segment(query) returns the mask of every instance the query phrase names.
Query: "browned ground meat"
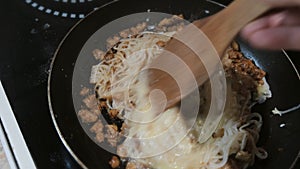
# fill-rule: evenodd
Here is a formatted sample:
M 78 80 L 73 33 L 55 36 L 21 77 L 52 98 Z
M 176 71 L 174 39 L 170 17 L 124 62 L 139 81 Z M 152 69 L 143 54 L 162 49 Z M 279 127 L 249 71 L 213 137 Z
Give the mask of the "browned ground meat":
M 247 100 L 251 98 L 252 94 L 257 92 L 257 85 L 263 85 L 263 78 L 265 77 L 266 73 L 255 65 L 252 60 L 251 60 L 247 58 L 239 51 L 239 47 L 237 43 L 233 42 L 231 46 L 232 47 L 228 49 L 226 54 L 223 60 L 224 66 L 224 68 L 229 79 L 232 79 L 232 90 L 237 92 L 240 96 L 238 99 L 241 104 L 248 102 Z
M 159 41 L 155 43 L 157 44 L 157 45 L 161 47 L 163 47 L 167 44 L 163 41 Z
M 116 118 L 119 113 L 120 112 L 116 109 L 111 109 L 110 111 L 109 109 L 109 114 L 111 118 Z
M 107 109 L 108 108 L 107 104 L 106 99 L 100 99 L 99 101 L 98 108 L 101 110 L 103 108 Z
M 101 50 L 97 49 L 95 49 L 95 51 L 94 49 L 92 53 L 94 57 L 96 60 L 103 60 L 104 58 L 105 52 Z
M 114 125 L 106 125 L 105 128 L 106 126 L 106 131 L 105 138 L 107 139 L 108 143 L 110 143 L 111 146 L 116 147 L 117 145 L 117 144 L 119 137 L 118 127 L 117 126 L 113 124 Z
M 114 45 L 120 41 L 120 37 L 119 36 L 115 36 L 112 38 L 108 38 L 107 41 L 107 48 L 109 49 L 110 48 Z
M 235 73 L 241 76 L 251 77 L 254 80 L 258 82 L 258 84 L 263 84 L 263 77 L 265 77 L 266 73 L 262 70 L 257 67 L 250 59 L 245 58 L 243 54 L 239 51 L 232 49 L 231 48 L 228 52 L 228 57 L 231 61 L 230 67 L 226 69 L 229 69 Z
M 86 97 L 83 101 L 85 104 L 87 108 L 92 109 L 99 107 L 98 106 L 97 101 L 94 94 L 92 95 L 90 95 Z
M 90 89 L 86 87 L 83 87 L 81 91 L 80 92 L 81 97 L 82 96 L 86 96 L 90 91 Z
M 214 138 L 223 137 L 224 135 L 224 128 L 222 128 L 217 130 L 213 133 L 212 137 Z
M 95 134 L 95 140 L 100 143 L 106 139 L 109 144 L 114 147 L 117 147 L 117 154 L 123 157 L 127 156 L 126 149 L 122 148 L 122 144 L 117 146 L 120 136 L 126 132 L 126 124 L 121 122 L 121 126 L 115 123 L 118 119 L 117 115 L 119 114 L 118 110 L 109 108 L 107 104 L 107 99 L 111 105 L 112 99 L 113 98 L 100 98 L 100 93 L 96 93 L 96 98 L 94 94 L 88 96 L 89 92 L 88 88 L 83 88 L 79 95 L 87 96 L 83 100 L 85 107 L 77 113 L 83 123 L 93 123 L 90 132 Z M 241 103 L 248 99 L 251 92 L 255 92 L 257 84 L 263 84 L 263 77 L 265 76 L 265 72 L 257 67 L 252 61 L 244 57 L 245 56 L 241 53 L 237 43 L 233 42 L 227 52 L 226 62 L 230 64 L 224 64 L 225 71 L 234 81 L 232 84 L 234 91 L 238 91 L 240 95 L 245 97 L 239 98 Z M 120 44 L 119 43 L 120 38 L 126 38 L 130 36 L 136 37 L 139 32 L 146 30 L 147 24 L 145 23 L 141 23 L 136 26 L 122 31 L 117 35 L 111 38 L 107 39 L 107 48 L 110 49 L 106 53 L 98 49 L 93 50 L 93 56 L 98 60 L 104 60 L 104 62 L 115 57 L 114 54 L 116 50 L 111 48 L 112 46 Z M 247 161 L 249 157 L 248 149 L 252 149 L 250 145 L 247 145 L 244 151 L 238 153 L 230 157 L 226 165 L 220 169 L 239 169 L 244 167 L 244 163 L 243 160 Z M 171 18 L 167 18 L 161 21 L 156 29 L 159 31 L 175 31 L 183 28 L 182 15 L 180 16 L 175 16 Z M 98 118 L 105 111 L 112 122 L 104 126 L 100 119 Z M 109 163 L 112 168 L 118 168 L 120 165 L 120 161 L 117 156 L 113 156 Z M 133 161 L 128 161 L 125 169 L 132 169 L 141 168 L 138 164 Z M 215 138 L 224 136 L 224 129 L 215 132 L 213 136 Z M 165 46 L 164 42 L 158 40 L 157 45 L 161 47 Z M 127 43 L 121 48 L 128 48 Z M 131 106 L 135 108 L 135 105 Z
M 112 168 L 116 168 L 119 167 L 120 163 L 120 161 L 117 156 L 113 156 L 111 160 L 110 159 L 109 163 Z
M 90 131 L 96 134 L 97 133 L 102 133 L 103 132 L 103 128 L 104 128 L 103 124 L 101 120 L 99 120 L 95 123 L 94 124 L 90 129 Z
M 101 112 L 98 107 L 93 107 L 90 111 L 94 114 L 98 116 L 102 113 Z
M 126 169 L 136 169 L 136 165 L 132 162 L 128 162 L 126 166 Z
M 87 109 L 83 109 L 79 111 L 78 114 L 78 115 L 81 119 L 83 123 L 89 123 L 96 122 L 98 118 L 99 117 L 88 110 Z
M 126 147 L 123 146 L 125 145 L 120 144 L 122 145 L 118 145 L 117 148 L 117 153 L 120 157 L 124 157 L 124 158 L 128 156 L 128 153 Z
M 105 137 L 103 133 L 101 132 L 99 133 L 97 133 L 95 138 L 97 142 L 101 143 L 102 142 L 104 141 Z
M 127 38 L 130 34 L 131 33 L 129 29 L 126 29 L 124 30 L 119 33 L 120 37 L 125 38 Z
M 134 35 L 138 34 L 143 31 L 144 31 L 147 25 L 146 22 L 142 22 L 144 23 L 137 24 L 135 27 L 131 27 L 130 30 L 132 35 Z

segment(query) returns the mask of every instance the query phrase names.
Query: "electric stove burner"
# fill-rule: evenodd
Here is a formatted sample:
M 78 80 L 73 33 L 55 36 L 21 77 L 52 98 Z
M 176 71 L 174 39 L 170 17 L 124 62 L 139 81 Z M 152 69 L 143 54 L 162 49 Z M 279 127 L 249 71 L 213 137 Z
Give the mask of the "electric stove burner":
M 0 12 L 3 16 L 0 34 L 0 51 L 1 55 L 0 60 L 0 79 L 10 103 L 19 126 L 32 157 L 37 168 L 46 169 L 82 169 L 82 166 L 73 157 L 64 145 L 55 129 L 49 110 L 47 92 L 47 79 L 49 74 L 48 70 L 56 49 L 63 46 L 59 45 L 69 31 L 81 18 L 85 18 L 87 14 L 95 9 L 112 2 L 119 1 L 127 5 L 123 5 L 119 7 L 121 13 L 134 12 L 127 9 L 133 4 L 128 4 L 129 0 L 7 0 L 1 1 Z M 272 100 L 280 105 L 287 104 L 292 104 L 291 97 L 288 92 L 285 92 L 285 99 L 275 98 Z M 299 52 L 289 52 L 288 53 L 295 64 L 295 66 L 299 71 L 300 61 Z M 173 5 L 167 5 L 169 10 L 178 4 L 173 0 L 162 0 L 162 4 L 167 4 L 172 3 Z M 285 76 L 275 76 L 274 82 L 280 81 L 280 78 L 291 79 L 292 74 L 285 74 Z M 286 145 L 293 144 L 290 142 L 286 142 L 285 139 L 276 137 L 275 140 L 281 140 L 282 146 L 282 150 Z M 280 57 L 274 57 L 269 60 L 271 65 L 275 63 L 279 63 Z M 99 20 L 89 20 L 99 25 L 100 20 L 106 20 L 103 15 L 98 15 Z M 278 85 L 292 85 L 296 87 L 288 87 L 297 89 L 297 83 L 282 83 L 278 82 Z M 282 153 L 289 151 L 285 148 L 281 153 L 274 149 L 274 155 L 271 159 Z M 214 0 L 228 5 L 232 0 Z M 136 9 L 147 7 L 149 3 L 141 3 L 141 6 L 136 6 Z M 298 117 L 296 112 L 276 119 L 280 120 L 290 115 Z M 291 129 L 292 122 L 286 125 L 283 130 Z M 91 160 L 96 162 L 100 159 L 96 156 L 92 156 Z M 209 8 L 204 14 L 212 14 L 213 10 Z M 274 74 L 282 74 L 281 69 L 277 69 Z M 293 150 L 289 154 L 300 150 L 295 146 Z M 204 1 L 213 2 L 210 0 L 194 0 L 204 2 Z M 182 9 L 188 7 L 186 4 L 179 8 Z M 84 30 L 82 37 L 85 37 L 86 33 Z M 270 56 L 274 55 L 264 55 L 264 58 Z M 82 142 L 87 141 L 80 137 Z M 281 91 L 274 88 L 277 93 Z M 107 166 L 109 160 L 104 162 Z M 278 121 L 278 126 L 283 122 Z M 76 33 L 76 37 L 82 36 Z M 80 41 L 74 41 L 75 45 Z M 297 90 L 291 96 L 295 96 Z M 91 27 L 86 29 L 93 29 L 93 25 Z M 293 168 L 298 168 L 299 164 Z M 120 15 L 114 12 L 114 15 Z M 291 136 L 288 132 L 287 136 Z M 70 138 L 74 138 L 73 134 Z
M 65 18 L 78 19 L 84 18 L 88 13 L 107 2 L 109 2 L 109 0 L 100 0 L 95 1 L 91 0 L 50 0 L 46 1 L 40 0 L 24 0 L 26 4 L 27 4 L 39 11 L 43 12 L 47 14 Z

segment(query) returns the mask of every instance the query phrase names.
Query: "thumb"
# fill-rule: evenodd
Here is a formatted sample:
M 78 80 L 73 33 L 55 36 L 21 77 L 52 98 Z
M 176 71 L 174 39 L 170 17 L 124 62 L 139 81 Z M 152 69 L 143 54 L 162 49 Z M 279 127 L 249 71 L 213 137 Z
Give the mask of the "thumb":
M 249 36 L 248 37 L 247 41 L 253 46 L 257 48 L 267 49 L 274 50 L 279 50 L 283 48 L 285 49 L 296 50 L 300 50 L 300 27 L 294 26 L 295 27 L 283 26 L 281 27 L 277 27 L 259 30 L 253 33 Z

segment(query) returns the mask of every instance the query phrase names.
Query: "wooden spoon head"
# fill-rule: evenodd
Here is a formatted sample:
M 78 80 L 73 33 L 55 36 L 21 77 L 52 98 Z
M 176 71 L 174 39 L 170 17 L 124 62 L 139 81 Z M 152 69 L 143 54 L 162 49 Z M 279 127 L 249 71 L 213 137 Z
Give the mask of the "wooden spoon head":
M 159 89 L 165 93 L 167 100 L 166 109 L 174 105 L 191 92 L 196 89 L 208 79 L 209 75 L 214 72 L 216 65 L 221 65 L 220 57 L 213 45 L 203 32 L 196 26 L 190 23 L 183 31 L 177 33 L 167 44 L 162 54 L 151 63 L 148 75 L 150 90 Z M 205 23 L 208 19 L 203 20 L 203 22 L 199 20 L 197 22 L 198 25 Z

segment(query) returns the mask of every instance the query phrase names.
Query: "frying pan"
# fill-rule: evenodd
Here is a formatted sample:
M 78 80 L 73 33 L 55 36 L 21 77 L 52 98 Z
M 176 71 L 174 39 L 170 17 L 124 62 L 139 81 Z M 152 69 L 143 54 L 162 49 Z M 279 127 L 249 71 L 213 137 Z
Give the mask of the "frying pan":
M 187 1 L 181 0 L 153 0 L 149 1 L 129 0 L 123 0 L 119 1 L 114 1 L 101 7 L 76 24 L 65 37 L 56 52 L 51 67 L 51 71 L 48 82 L 48 90 L 49 106 L 52 118 L 56 129 L 62 141 L 75 160 L 84 168 L 110 168 L 108 162 L 111 158 L 112 154 L 101 148 L 86 134 L 84 129 L 77 118 L 76 110 L 77 100 L 72 100 L 72 95 L 78 94 L 82 86 L 93 87 L 89 83 L 89 78 L 91 66 L 98 63 L 90 55 L 85 58 L 79 57 L 82 53 L 82 49 L 96 31 L 111 21 L 130 14 L 141 12 L 145 12 L 149 9 L 154 12 L 162 12 L 172 14 L 182 14 L 190 21 L 208 16 L 220 10 L 224 7 L 222 4 L 212 1 L 198 0 L 191 0 Z M 236 39 L 240 44 L 242 52 L 248 57 L 254 60 L 261 68 L 267 72 L 266 78 L 271 87 L 273 97 L 262 104 L 254 106 L 253 110 L 262 114 L 264 122 L 260 136 L 261 135 L 258 145 L 264 148 L 268 152 L 269 156 L 266 160 L 256 160 L 255 164 L 250 168 L 261 169 L 278 169 L 293 168 L 299 155 L 300 144 L 300 111 L 298 110 L 282 116 L 275 116 L 270 113 L 273 108 L 285 109 L 299 104 L 300 92 L 299 88 L 300 84 L 299 76 L 294 68 L 292 63 L 284 51 L 273 52 L 257 50 L 252 48 L 240 39 Z M 135 20 L 129 20 L 126 26 L 135 25 L 146 18 L 140 18 Z M 91 46 L 85 51 L 91 55 L 92 51 L 99 43 Z M 81 78 L 74 82 L 72 82 L 74 74 L 78 74 Z

